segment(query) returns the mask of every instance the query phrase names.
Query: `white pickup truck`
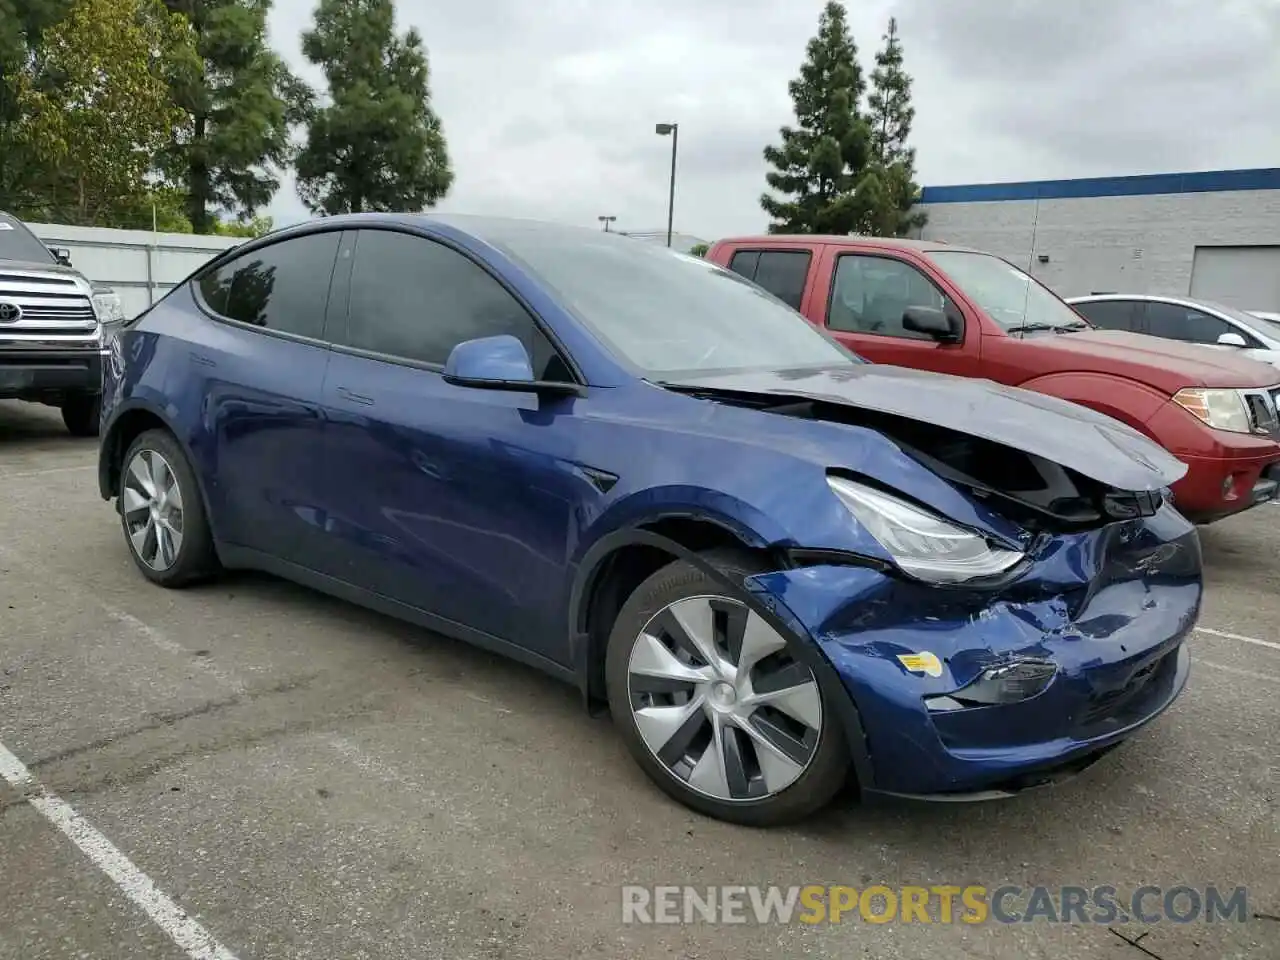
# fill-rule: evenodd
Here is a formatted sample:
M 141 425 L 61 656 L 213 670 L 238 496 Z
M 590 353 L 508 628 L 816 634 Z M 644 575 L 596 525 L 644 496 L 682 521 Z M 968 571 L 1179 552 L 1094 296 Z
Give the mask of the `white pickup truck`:
M 20 399 L 60 407 L 67 429 L 75 436 L 96 436 L 99 428 L 103 357 L 106 346 L 125 318 L 119 297 L 109 288 L 96 285 L 73 268 L 66 251 L 49 248 L 18 219 L 0 211 L 0 399 Z

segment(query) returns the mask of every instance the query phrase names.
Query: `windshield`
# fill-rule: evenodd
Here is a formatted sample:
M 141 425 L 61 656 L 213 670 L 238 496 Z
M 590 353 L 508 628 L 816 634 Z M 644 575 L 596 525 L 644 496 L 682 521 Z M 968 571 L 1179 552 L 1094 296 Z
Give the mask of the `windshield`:
M 1280 320 L 1273 319 L 1269 317 L 1259 317 L 1252 314 L 1248 322 L 1251 328 L 1273 339 L 1280 340 Z
M 56 262 L 48 248 L 20 221 L 7 214 L 0 213 L 0 260 L 24 261 L 37 263 Z
M 931 251 L 929 256 L 987 315 L 1007 331 L 1048 329 L 1053 330 L 1081 329 L 1089 326 L 1081 317 L 1053 293 L 1022 271 L 1000 258 L 987 254 L 958 251 Z
M 617 355 L 651 379 L 673 381 L 690 375 L 853 364 L 865 362 L 822 333 L 797 312 L 739 275 L 695 256 L 676 253 L 657 243 L 613 233 L 519 221 L 469 222 L 463 217 L 442 217 L 476 233 L 524 265 L 556 293 L 559 299 Z

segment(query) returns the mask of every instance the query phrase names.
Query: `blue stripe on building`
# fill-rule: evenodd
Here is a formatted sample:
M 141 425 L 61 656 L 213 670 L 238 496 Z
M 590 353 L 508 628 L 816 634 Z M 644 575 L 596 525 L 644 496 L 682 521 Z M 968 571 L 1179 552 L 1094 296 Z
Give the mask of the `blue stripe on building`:
M 1280 190 L 1280 168 L 1251 169 L 1037 181 L 923 187 L 918 202 L 924 204 L 1061 199 L 1069 199 L 1261 190 Z

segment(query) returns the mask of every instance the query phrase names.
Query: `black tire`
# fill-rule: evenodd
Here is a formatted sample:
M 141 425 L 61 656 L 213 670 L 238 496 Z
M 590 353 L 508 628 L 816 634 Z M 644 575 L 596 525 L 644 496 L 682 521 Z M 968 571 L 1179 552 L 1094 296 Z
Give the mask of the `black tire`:
M 117 507 L 127 548 L 136 566 L 149 581 L 167 588 L 180 588 L 212 577 L 221 571 L 198 482 L 183 450 L 172 434 L 162 429 L 153 429 L 140 434 L 128 448 L 121 462 L 119 483 L 117 489 Z M 182 503 L 182 541 L 173 564 L 164 569 L 157 570 L 140 557 L 131 540 L 129 522 L 124 509 L 124 489 L 129 466 L 140 452 L 148 450 L 158 453 L 170 467 L 180 492 Z
M 756 800 L 721 800 L 693 789 L 657 758 L 641 736 L 632 710 L 628 671 L 632 648 L 642 630 L 657 613 L 678 600 L 702 596 L 726 596 L 725 588 L 692 564 L 678 560 L 661 569 L 644 581 L 625 602 L 609 636 L 605 667 L 607 695 L 613 720 L 633 757 L 659 788 L 687 807 L 720 820 L 753 827 L 775 826 L 803 819 L 826 806 L 848 781 L 851 758 L 834 698 L 846 694 L 826 688 L 820 676 L 816 677 L 823 717 L 817 743 L 807 767 L 793 783 L 774 794 Z M 766 567 L 735 551 L 715 550 L 701 556 L 734 582 L 766 571 Z M 800 640 L 785 637 L 789 653 Z
M 72 435 L 78 437 L 98 437 L 100 430 L 101 396 L 97 394 L 74 394 L 64 398 L 60 404 L 61 411 L 65 426 Z

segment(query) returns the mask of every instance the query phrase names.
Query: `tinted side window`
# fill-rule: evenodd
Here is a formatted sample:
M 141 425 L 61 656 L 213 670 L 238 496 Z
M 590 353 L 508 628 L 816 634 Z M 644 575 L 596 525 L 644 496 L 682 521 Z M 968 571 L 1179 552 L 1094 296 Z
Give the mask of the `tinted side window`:
M 903 324 L 903 315 L 908 307 L 916 306 L 945 309 L 946 298 L 925 275 L 911 265 L 893 258 L 861 255 L 843 255 L 838 258 L 829 307 L 828 324 L 830 329 L 843 332 L 868 333 L 911 339 L 927 339 L 926 335 L 906 330 Z
M 807 279 L 811 257 L 810 251 L 775 251 L 739 250 L 732 256 L 728 268 L 754 282 L 774 296 L 795 309 L 800 309 Z
M 807 251 L 766 251 L 760 253 L 754 280 L 758 285 L 795 309 L 800 309 L 809 269 L 811 254 Z
M 330 284 L 340 237 L 338 230 L 281 241 L 234 259 L 198 279 L 201 295 L 210 309 L 225 317 L 269 329 L 318 339 L 322 338 Z
M 1106 330 L 1139 331 L 1139 314 L 1133 301 L 1108 300 L 1072 304 L 1073 309 L 1095 326 Z
M 740 250 L 733 254 L 728 268 L 750 280 L 754 280 L 756 271 L 760 256 L 758 251 Z
M 1194 343 L 1215 344 L 1221 334 L 1234 331 L 1232 327 L 1224 321 L 1191 308 L 1161 302 L 1146 302 L 1146 315 L 1148 331 L 1151 335 Z
M 470 259 L 442 244 L 418 236 L 382 230 L 364 230 L 359 233 L 350 287 L 347 345 L 404 359 L 443 365 L 456 344 L 470 339 L 508 334 L 519 338 L 530 352 L 536 379 L 568 381 L 572 379 L 566 366 L 525 308 L 494 278 Z

